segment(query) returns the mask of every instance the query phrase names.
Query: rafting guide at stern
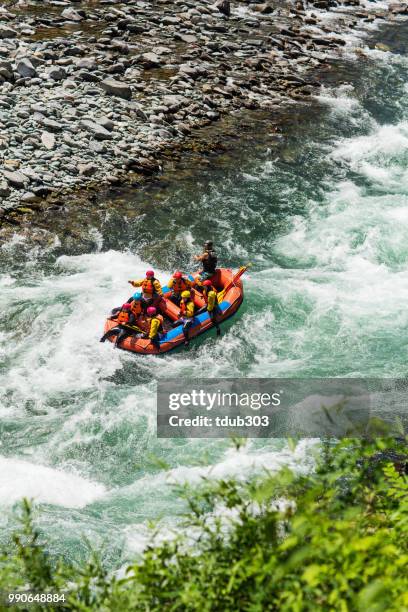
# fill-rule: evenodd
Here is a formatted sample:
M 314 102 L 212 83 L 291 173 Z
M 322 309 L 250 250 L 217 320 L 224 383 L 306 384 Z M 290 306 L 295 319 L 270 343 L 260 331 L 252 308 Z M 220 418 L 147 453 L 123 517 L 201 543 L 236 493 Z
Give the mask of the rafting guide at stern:
M 111 340 L 115 347 L 141 354 L 158 354 L 167 352 L 182 345 L 186 347 L 198 336 L 215 328 L 217 336 L 221 335 L 220 323 L 236 313 L 243 301 L 243 286 L 241 277 L 249 266 L 243 266 L 235 274 L 231 269 L 217 268 L 218 258 L 213 246 L 213 241 L 207 240 L 204 245 L 204 253 L 195 256 L 195 260 L 201 264 L 202 268 L 195 276 L 176 270 L 166 285 L 162 285 L 152 269 L 146 271 L 145 278 L 127 281 L 135 288 L 139 289 L 120 307 L 114 308 L 105 323 L 104 333 L 100 341 Z

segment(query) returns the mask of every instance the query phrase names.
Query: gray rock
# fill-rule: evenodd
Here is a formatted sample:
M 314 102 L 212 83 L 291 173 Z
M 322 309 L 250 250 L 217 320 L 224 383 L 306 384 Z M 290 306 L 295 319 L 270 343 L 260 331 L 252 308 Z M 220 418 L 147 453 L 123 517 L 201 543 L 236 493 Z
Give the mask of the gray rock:
M 230 0 L 218 0 L 214 5 L 217 10 L 221 13 L 228 17 L 231 15 L 231 11 Z
M 143 67 L 147 69 L 152 68 L 159 67 L 162 63 L 158 55 L 152 52 L 148 52 L 142 54 L 139 59 L 140 65 L 141 63 Z
M 132 92 L 130 86 L 122 82 L 116 80 L 112 78 L 107 78 L 100 83 L 100 85 L 105 92 L 109 95 L 116 96 L 128 100 L 130 100 L 132 96 Z
M 78 78 L 83 81 L 88 82 L 93 82 L 95 83 L 100 82 L 100 78 L 95 74 L 86 70 L 79 70 L 75 75 L 76 78 Z
M 30 203 L 37 202 L 40 198 L 34 193 L 30 191 L 31 192 L 26 192 L 21 196 L 20 201 L 20 202 L 25 203 Z
M 106 152 L 106 147 L 100 142 L 93 140 L 91 142 L 90 140 L 89 147 L 90 151 L 91 151 L 98 154 L 102 154 Z
M 44 145 L 48 150 L 52 150 L 55 146 L 55 135 L 49 132 L 43 132 L 41 136 L 41 140 Z
M 58 81 L 63 80 L 66 78 L 67 74 L 64 68 L 55 66 L 52 66 L 46 70 L 47 77 L 55 81 Z
M 188 44 L 193 44 L 197 42 L 198 40 L 196 36 L 195 35 L 187 34 L 176 34 L 174 37 L 175 39 L 180 40 Z
M 6 26 L 2 25 L 0 25 L 0 39 L 16 38 L 18 33 L 14 30 Z
M 64 9 L 61 14 L 62 18 L 66 19 L 67 20 L 79 22 L 83 20 L 85 18 L 77 12 L 74 8 L 70 7 L 69 7 L 65 9 Z
M 8 197 L 10 194 L 10 189 L 6 181 L 0 181 L 0 197 Z
M 4 177 L 10 185 L 18 189 L 23 188 L 29 183 L 28 177 L 18 171 L 11 171 L 3 170 Z
M 38 76 L 37 72 L 29 58 L 24 58 L 18 62 L 17 67 L 17 71 L 21 77 L 26 78 L 32 78 Z
M 80 126 L 84 128 L 94 136 L 98 140 L 108 140 L 112 138 L 111 133 L 101 125 L 93 121 L 84 119 L 80 121 Z
M 114 124 L 109 118 L 105 117 L 95 118 L 95 122 L 103 127 L 110 132 L 112 132 L 114 128 Z
M 44 118 L 43 118 L 42 121 L 42 125 L 52 131 L 58 131 L 62 130 L 63 125 L 52 119 Z
M 80 175 L 83 176 L 91 176 L 97 172 L 98 168 L 94 163 L 90 162 L 91 163 L 83 164 L 78 164 L 78 170 Z

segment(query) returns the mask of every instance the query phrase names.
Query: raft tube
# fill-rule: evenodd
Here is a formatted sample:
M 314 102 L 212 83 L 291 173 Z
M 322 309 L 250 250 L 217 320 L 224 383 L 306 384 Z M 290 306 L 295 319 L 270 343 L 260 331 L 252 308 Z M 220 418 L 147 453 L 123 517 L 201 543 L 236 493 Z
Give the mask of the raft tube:
M 174 349 L 183 344 L 185 339 L 182 330 L 182 325 L 169 329 L 163 334 L 159 344 L 160 349 L 153 345 L 149 339 L 140 338 L 135 335 L 130 336 L 120 343 L 119 348 L 132 352 L 142 354 L 162 354 Z M 219 306 L 219 313 L 217 319 L 219 324 L 235 314 L 243 302 L 243 287 L 241 277 L 226 292 Z M 170 300 L 171 290 L 167 287 L 162 287 L 164 296 L 158 305 L 158 309 L 169 325 L 180 317 L 180 308 Z M 193 323 L 189 330 L 190 342 L 196 337 L 211 330 L 214 326 L 207 312 L 205 311 L 194 316 Z M 220 293 L 235 277 L 231 269 L 219 268 L 210 280 Z M 197 311 L 206 305 L 200 292 L 193 290 L 192 295 Z M 104 331 L 106 332 L 117 325 L 117 321 L 106 319 Z M 146 329 L 146 320 L 141 316 L 137 322 L 141 329 Z M 114 343 L 115 336 L 108 339 Z

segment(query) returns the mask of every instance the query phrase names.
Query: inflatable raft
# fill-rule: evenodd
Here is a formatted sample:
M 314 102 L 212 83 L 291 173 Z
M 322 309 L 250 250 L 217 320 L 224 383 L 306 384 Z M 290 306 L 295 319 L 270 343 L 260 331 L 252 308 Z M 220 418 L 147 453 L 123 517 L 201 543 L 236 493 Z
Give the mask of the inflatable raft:
M 163 297 L 156 306 L 163 316 L 164 322 L 164 332 L 160 341 L 160 349 L 153 345 L 150 340 L 141 338 L 136 334 L 129 337 L 120 343 L 119 348 L 129 351 L 142 354 L 158 354 L 165 353 L 185 343 L 181 324 L 173 328 L 173 324 L 180 316 L 180 308 L 170 300 L 171 290 L 167 287 L 163 287 Z M 218 323 L 221 323 L 236 313 L 243 301 L 243 285 L 240 277 L 246 268 L 241 268 L 237 275 L 230 269 L 219 268 L 210 280 L 221 297 L 219 301 L 219 313 L 217 319 Z M 207 312 L 205 311 L 194 316 L 193 324 L 189 331 L 190 341 L 202 334 L 210 331 L 214 326 Z M 205 306 L 205 301 L 201 293 L 193 288 L 192 296 L 197 312 Z M 141 330 L 148 330 L 148 321 L 143 315 L 138 318 L 137 324 Z M 116 320 L 106 319 L 104 331 L 106 332 L 117 325 Z M 111 337 L 109 341 L 114 342 L 116 337 Z M 193 276 L 188 277 L 193 281 Z

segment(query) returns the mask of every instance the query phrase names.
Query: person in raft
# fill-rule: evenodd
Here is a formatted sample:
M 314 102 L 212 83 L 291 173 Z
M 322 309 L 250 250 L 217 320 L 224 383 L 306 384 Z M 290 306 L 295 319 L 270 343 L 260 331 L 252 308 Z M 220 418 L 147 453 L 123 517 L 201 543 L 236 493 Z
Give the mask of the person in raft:
M 141 337 L 146 339 L 150 339 L 151 342 L 158 350 L 160 347 L 159 341 L 163 331 L 163 319 L 162 315 L 157 313 L 157 309 L 153 306 L 149 306 L 146 311 L 149 318 L 148 321 L 149 331 L 141 336 Z
M 195 256 L 195 260 L 201 262 L 203 268 L 198 274 L 198 281 L 202 283 L 205 280 L 209 280 L 214 274 L 216 270 L 218 258 L 216 253 L 213 248 L 213 242 L 208 240 L 204 245 L 204 253 L 200 255 Z
M 194 316 L 194 303 L 191 298 L 191 294 L 189 290 L 181 292 L 180 313 L 180 318 L 173 323 L 173 327 L 183 324 L 183 332 L 185 340 L 184 342 L 185 346 L 189 346 L 189 330 L 193 324 Z
M 180 306 L 182 292 L 186 291 L 191 289 L 193 284 L 188 278 L 179 271 L 176 271 L 166 285 L 172 290 L 172 294 L 170 298 L 171 301 Z
M 217 298 L 217 293 L 210 280 L 205 280 L 203 283 L 203 291 L 202 293 L 206 303 L 206 307 L 203 308 L 202 311 L 206 309 L 213 324 L 216 328 L 217 332 L 217 336 L 221 336 L 221 330 L 217 320 L 217 316 L 220 311 Z
M 128 282 L 134 287 L 141 287 L 142 293 L 142 306 L 146 308 L 146 307 L 151 306 L 160 300 L 163 294 L 160 282 L 155 278 L 153 270 L 147 270 L 145 278 L 140 280 L 136 281 L 129 280 Z
M 109 318 L 112 320 L 116 320 L 118 325 L 108 331 L 101 337 L 100 342 L 105 342 L 110 337 L 116 335 L 115 348 L 124 340 L 129 336 L 137 332 L 135 315 L 131 311 L 131 303 L 124 303 L 120 309 L 114 309 L 112 316 Z

